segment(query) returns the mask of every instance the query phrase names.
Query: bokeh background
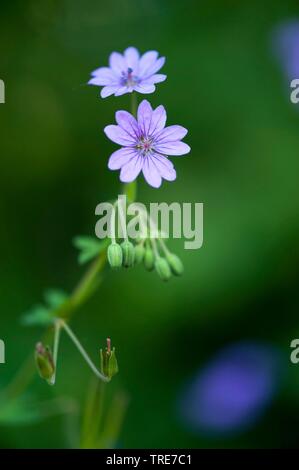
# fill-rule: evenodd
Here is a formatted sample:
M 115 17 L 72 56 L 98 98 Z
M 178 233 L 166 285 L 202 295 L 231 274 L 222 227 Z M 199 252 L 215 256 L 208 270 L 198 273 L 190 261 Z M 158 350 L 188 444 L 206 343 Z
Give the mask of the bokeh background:
M 58 287 L 70 291 L 85 269 L 77 265 L 73 236 L 93 233 L 96 220 L 94 209 L 99 202 L 112 199 L 119 191 L 118 173 L 107 170 L 107 159 L 115 147 L 102 133 L 104 126 L 113 122 L 116 109 L 129 109 L 129 95 L 99 99 L 99 88 L 86 86 L 91 71 L 107 62 L 109 53 L 133 45 L 143 52 L 154 48 L 168 58 L 162 72 L 169 76 L 149 98 L 153 105 L 165 104 L 171 124 L 179 123 L 190 129 L 186 141 L 193 147 L 190 156 L 173 158 L 179 178 L 155 191 L 139 178 L 138 201 L 204 202 L 204 245 L 199 251 L 184 251 L 182 239 L 171 242 L 171 246 L 184 259 L 185 275 L 164 285 L 154 273 L 147 273 L 141 267 L 115 273 L 108 272 L 98 293 L 74 316 L 72 327 L 95 360 L 108 335 L 117 347 L 120 372 L 107 393 L 112 395 L 121 389 L 129 399 L 117 446 L 125 448 L 177 447 L 212 448 L 299 447 L 299 367 L 290 362 L 290 340 L 299 336 L 298 299 L 299 259 L 299 204 L 298 191 L 299 107 L 291 104 L 289 82 L 296 77 L 299 60 L 299 6 L 295 0 L 265 2 L 228 0 L 122 0 L 98 1 L 12 0 L 1 3 L 0 28 L 0 77 L 6 84 L 6 103 L 0 106 L 0 192 L 1 227 L 0 336 L 6 343 L 6 365 L 0 365 L 1 390 L 8 384 L 43 333 L 41 327 L 26 328 L 19 323 L 22 313 L 42 300 L 46 288 Z M 51 389 L 37 376 L 16 405 L 2 399 L 0 409 L 0 446 L 13 448 L 64 447 L 74 445 L 78 419 L 72 415 L 73 408 L 82 409 L 91 373 L 67 338 L 62 338 L 56 387 Z M 55 413 L 57 400 L 63 412 Z

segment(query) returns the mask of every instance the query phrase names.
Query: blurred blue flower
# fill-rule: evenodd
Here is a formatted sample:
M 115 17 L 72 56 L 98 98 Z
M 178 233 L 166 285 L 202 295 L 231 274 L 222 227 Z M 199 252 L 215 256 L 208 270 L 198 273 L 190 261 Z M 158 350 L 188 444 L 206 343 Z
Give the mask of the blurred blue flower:
M 291 19 L 280 24 L 274 31 L 272 36 L 274 48 L 274 52 L 278 59 L 283 69 L 287 79 L 290 81 L 296 78 L 299 78 L 299 20 L 295 19 Z
M 182 419 L 191 429 L 208 434 L 230 433 L 242 431 L 253 425 L 262 414 L 265 409 L 271 402 L 279 386 L 281 374 L 281 360 L 280 353 L 273 346 L 255 342 L 241 342 L 225 348 L 201 370 L 196 378 L 186 389 L 181 400 L 180 408 Z

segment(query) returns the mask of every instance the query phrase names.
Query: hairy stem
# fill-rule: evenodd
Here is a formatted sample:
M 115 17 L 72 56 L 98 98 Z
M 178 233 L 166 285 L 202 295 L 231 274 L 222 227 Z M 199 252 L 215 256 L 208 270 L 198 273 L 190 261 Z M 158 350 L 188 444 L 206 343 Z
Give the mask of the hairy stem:
M 101 373 L 97 368 L 82 345 L 79 340 L 68 325 L 62 320 L 60 320 L 61 327 L 63 328 L 79 351 L 84 359 L 96 376 L 96 377 L 104 382 L 108 382 L 111 380 L 110 379 Z
M 60 337 L 61 325 L 60 321 L 56 321 L 55 323 L 54 342 L 53 353 L 54 369 L 54 373 L 52 377 L 49 381 L 49 384 L 54 386 L 56 379 L 57 362 L 58 354 L 59 343 Z

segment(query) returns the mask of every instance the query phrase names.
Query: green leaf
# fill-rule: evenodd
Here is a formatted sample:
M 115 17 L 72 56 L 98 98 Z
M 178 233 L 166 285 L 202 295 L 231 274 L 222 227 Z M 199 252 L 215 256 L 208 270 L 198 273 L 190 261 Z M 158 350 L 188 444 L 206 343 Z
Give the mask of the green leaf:
M 65 303 L 68 298 L 68 294 L 63 291 L 58 289 L 50 289 L 45 292 L 44 297 L 46 302 L 49 307 L 53 309 L 57 309 L 59 307 L 64 303 Z
M 77 236 L 73 241 L 74 246 L 79 250 L 78 260 L 79 264 L 83 264 L 89 261 L 100 254 L 100 253 L 106 249 L 107 245 L 107 240 L 99 240 L 94 237 L 84 236 Z
M 53 317 L 51 314 L 51 310 L 42 305 L 39 305 L 35 306 L 30 310 L 21 316 L 21 323 L 25 326 L 46 326 L 52 323 L 53 321 Z
M 50 289 L 45 292 L 44 296 L 46 305 L 42 305 L 42 304 L 34 306 L 27 312 L 21 317 L 21 323 L 25 326 L 47 326 L 53 323 L 53 311 L 56 310 L 67 301 L 68 297 L 66 293 L 61 290 L 55 289 Z

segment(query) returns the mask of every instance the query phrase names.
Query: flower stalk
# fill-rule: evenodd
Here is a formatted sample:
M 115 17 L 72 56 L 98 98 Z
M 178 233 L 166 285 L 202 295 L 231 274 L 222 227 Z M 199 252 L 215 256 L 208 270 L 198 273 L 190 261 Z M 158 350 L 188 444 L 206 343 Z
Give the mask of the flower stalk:
M 109 382 L 111 379 L 99 371 L 80 342 L 76 335 L 75 335 L 71 329 L 67 324 L 67 323 L 62 320 L 59 320 L 61 325 L 61 326 L 68 335 L 90 368 L 96 376 L 96 377 L 104 382 Z

